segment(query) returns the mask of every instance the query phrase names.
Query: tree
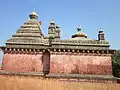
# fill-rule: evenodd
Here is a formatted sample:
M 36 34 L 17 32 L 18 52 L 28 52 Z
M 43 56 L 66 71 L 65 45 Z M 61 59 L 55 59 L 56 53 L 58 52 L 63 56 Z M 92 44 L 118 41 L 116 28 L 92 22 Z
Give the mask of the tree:
M 116 51 L 116 52 L 112 57 L 112 64 L 113 76 L 118 77 L 120 77 L 120 50 Z

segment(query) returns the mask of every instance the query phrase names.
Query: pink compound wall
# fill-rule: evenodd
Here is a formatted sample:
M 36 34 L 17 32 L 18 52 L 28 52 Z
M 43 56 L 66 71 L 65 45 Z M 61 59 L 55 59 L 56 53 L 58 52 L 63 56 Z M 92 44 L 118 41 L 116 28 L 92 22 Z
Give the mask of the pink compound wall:
M 88 56 L 72 55 L 61 55 L 57 54 L 59 55 L 52 54 L 51 57 L 50 72 L 53 73 L 73 73 L 88 74 L 112 74 L 111 58 L 110 56 L 90 56 L 86 55 Z
M 105 55 L 107 56 L 99 55 L 101 56 L 93 55 L 89 55 L 69 54 L 63 54 L 65 53 L 59 54 L 61 53 L 56 54 L 52 53 L 54 54 L 50 54 L 50 56 L 48 60 L 50 60 L 50 73 L 60 73 L 81 74 L 112 74 L 111 56 Z M 5 53 L 3 57 L 3 64 L 2 69 L 7 71 L 22 72 L 42 72 L 43 70 L 43 64 L 45 70 L 49 70 L 49 66 L 45 66 L 49 64 L 49 61 L 42 59 L 44 54 L 43 53 L 35 54 L 14 54 Z M 47 55 L 43 58 L 48 58 L 49 55 Z
M 2 61 L 3 65 L 2 69 L 7 71 L 20 72 L 41 72 L 42 70 L 43 65 L 42 64 L 42 55 L 40 54 L 10 54 L 6 53 L 5 55 L 4 53 L 3 59 L 3 63 Z

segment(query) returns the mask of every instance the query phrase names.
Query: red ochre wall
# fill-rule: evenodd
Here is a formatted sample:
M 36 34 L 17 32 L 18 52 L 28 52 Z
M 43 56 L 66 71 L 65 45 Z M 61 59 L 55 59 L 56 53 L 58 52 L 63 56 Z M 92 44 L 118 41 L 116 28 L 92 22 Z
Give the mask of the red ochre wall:
M 3 70 L 17 72 L 41 72 L 42 70 L 43 65 L 42 64 L 42 55 L 40 54 L 11 54 L 5 53 L 3 57 L 3 60 L 2 65 L 3 63 L 2 68 Z
M 71 73 L 72 75 L 72 73 L 76 74 L 74 73 L 85 74 L 112 74 L 112 73 L 111 57 L 109 56 L 95 56 L 91 55 L 93 56 L 85 55 L 86 56 L 80 55 L 65 55 L 61 54 L 63 55 L 58 54 L 54 55 L 56 54 L 52 54 L 51 57 L 50 72 L 53 73 Z
M 93 55 L 85 54 L 87 55 L 73 54 L 63 54 L 65 53 L 59 54 L 61 53 L 56 54 L 51 53 L 50 56 L 50 73 L 61 73 L 80 74 L 112 74 L 112 68 L 111 61 L 111 57 L 107 55 L 106 56 L 100 55 L 102 56 Z M 15 54 L 5 53 L 3 57 L 3 62 L 2 69 L 7 71 L 20 72 L 42 72 L 43 70 L 43 66 L 42 53 L 36 54 Z M 48 65 L 46 64 L 45 64 L 43 65 Z

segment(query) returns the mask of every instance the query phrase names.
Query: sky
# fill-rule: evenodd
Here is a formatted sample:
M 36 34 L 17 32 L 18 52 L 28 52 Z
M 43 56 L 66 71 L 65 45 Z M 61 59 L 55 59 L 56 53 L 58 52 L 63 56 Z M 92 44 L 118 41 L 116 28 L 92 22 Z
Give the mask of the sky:
M 8 0 L 0 0 L 0 32 L 1 30 L 0 37 L 0 46 L 4 46 L 7 39 L 11 37 L 14 33 L 15 35 L 16 30 L 20 28 L 21 25 L 23 25 L 23 23 L 29 19 L 29 13 L 33 11 L 35 8 L 35 10 L 39 16 L 38 21 L 42 21 L 42 31 L 45 36 L 47 35 L 49 22 L 52 20 L 53 20 L 57 23 L 55 24 L 59 24 L 61 28 L 61 38 L 64 39 L 71 38 L 72 35 L 77 32 L 77 26 L 80 25 L 82 29 L 82 31 L 88 35 L 88 38 L 94 39 L 98 39 L 97 38 L 98 31 L 102 29 L 104 31 L 106 40 L 110 42 L 111 47 L 109 48 L 114 49 L 120 49 L 120 24 L 120 0 Z

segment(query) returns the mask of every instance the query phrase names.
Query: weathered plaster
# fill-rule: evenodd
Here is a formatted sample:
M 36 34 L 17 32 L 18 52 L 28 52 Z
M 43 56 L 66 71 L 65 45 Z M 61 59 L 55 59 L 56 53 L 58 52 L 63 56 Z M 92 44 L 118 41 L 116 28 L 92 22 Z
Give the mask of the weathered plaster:
M 51 55 L 51 59 L 50 72 L 53 73 L 73 73 L 88 74 L 112 74 L 111 58 L 110 56 L 88 56 L 72 55 L 67 55 L 53 54 Z
M 7 71 L 20 72 L 41 72 L 43 67 L 42 64 L 42 55 L 40 54 L 11 54 L 5 53 L 7 54 L 4 54 L 3 58 L 3 62 L 2 69 Z

